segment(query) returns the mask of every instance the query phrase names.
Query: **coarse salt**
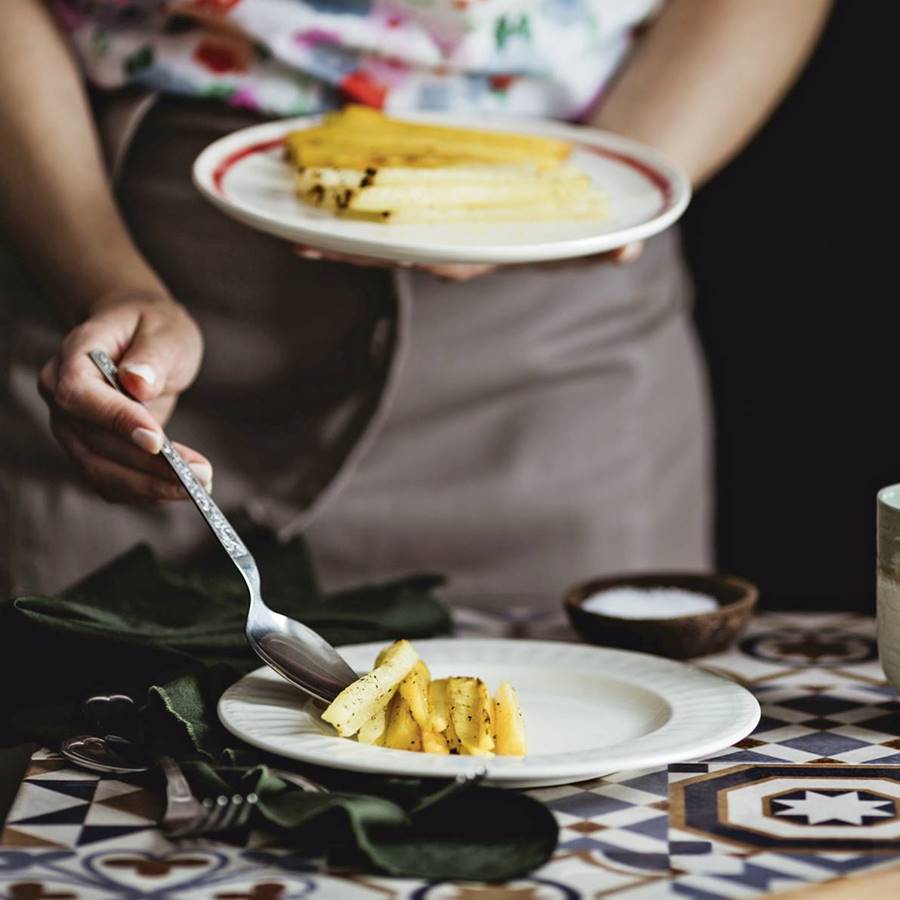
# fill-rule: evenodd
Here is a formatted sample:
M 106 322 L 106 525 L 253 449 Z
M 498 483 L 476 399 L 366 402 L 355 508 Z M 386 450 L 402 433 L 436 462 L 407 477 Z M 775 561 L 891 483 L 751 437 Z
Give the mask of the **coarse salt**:
M 653 619 L 674 618 L 711 612 L 717 609 L 719 605 L 715 598 L 702 593 L 675 588 L 652 588 L 623 587 L 608 589 L 591 595 L 583 601 L 582 607 L 587 611 L 618 618 L 629 619 Z

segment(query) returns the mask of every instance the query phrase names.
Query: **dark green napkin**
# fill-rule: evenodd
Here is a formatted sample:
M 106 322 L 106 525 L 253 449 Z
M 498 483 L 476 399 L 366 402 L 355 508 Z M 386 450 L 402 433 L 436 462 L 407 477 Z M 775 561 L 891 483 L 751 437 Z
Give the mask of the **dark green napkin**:
M 540 802 L 514 791 L 427 780 L 390 778 L 373 781 L 371 777 L 342 773 L 331 774 L 329 795 L 298 792 L 263 765 L 255 768 L 215 769 L 200 762 L 187 770 L 193 785 L 203 784 L 208 794 L 255 791 L 259 798 L 258 806 L 271 830 L 281 834 L 289 845 L 302 849 L 306 857 L 325 857 L 332 867 L 359 870 L 376 866 L 391 874 L 435 880 L 503 881 L 523 876 L 547 861 L 556 846 L 559 829 L 551 812 Z M 322 769 L 316 771 L 317 780 L 327 779 Z
M 84 698 L 99 693 L 126 693 L 139 703 L 138 738 L 151 749 L 187 761 L 191 782 L 200 795 L 220 793 L 225 782 L 260 795 L 259 814 L 292 845 L 343 863 L 417 877 L 495 880 L 519 876 L 545 862 L 556 845 L 557 828 L 551 812 L 524 795 L 473 786 L 462 787 L 418 780 L 361 778 L 346 774 L 317 771 L 316 776 L 333 790 L 327 794 L 306 794 L 271 774 L 255 751 L 233 751 L 234 741 L 217 722 L 216 703 L 226 687 L 259 664 L 242 634 L 247 605 L 246 588 L 228 558 L 218 549 L 179 568 L 161 564 L 148 548 L 139 546 L 58 597 L 23 597 L 0 606 L 0 746 L 37 740 L 52 745 L 64 737 L 91 731 L 83 710 Z M 323 597 L 302 540 L 280 543 L 269 532 L 241 527 L 263 574 L 264 597 L 275 610 L 303 621 L 334 644 L 447 634 L 451 626 L 447 609 L 432 595 L 443 579 L 426 574 Z

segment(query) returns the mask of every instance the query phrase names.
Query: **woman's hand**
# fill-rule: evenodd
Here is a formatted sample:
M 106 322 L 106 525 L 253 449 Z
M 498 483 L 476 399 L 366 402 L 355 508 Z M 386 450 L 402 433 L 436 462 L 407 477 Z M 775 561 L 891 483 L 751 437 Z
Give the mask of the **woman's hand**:
M 110 502 L 151 503 L 188 498 L 185 492 L 159 453 L 163 441 L 162 427 L 174 409 L 177 398 L 193 381 L 201 363 L 203 344 L 199 329 L 185 309 L 165 295 L 150 292 L 107 303 L 67 334 L 55 356 L 43 367 L 39 382 L 40 392 L 50 408 L 52 432 L 95 490 Z M 104 349 L 118 364 L 120 381 L 128 392 L 143 402 L 139 404 L 110 387 L 87 354 L 91 349 Z M 208 491 L 211 487 L 213 469 L 206 458 L 188 447 L 175 445 Z
M 28 103 L 20 102 L 21 90 L 0 91 L 0 229 L 15 240 L 20 257 L 44 285 L 63 322 L 79 322 L 41 373 L 40 390 L 50 408 L 52 429 L 62 445 L 102 496 L 118 502 L 152 502 L 187 497 L 159 454 L 162 425 L 174 407 L 177 396 L 195 378 L 202 354 L 202 341 L 196 325 L 182 307 L 171 300 L 163 284 L 136 247 L 117 209 L 106 173 L 82 78 L 72 53 L 47 4 L 30 0 L 3 0 L 4 28 L 0 29 L 0 85 L 29 85 Z M 150 408 L 124 397 L 107 384 L 86 353 L 101 348 L 120 364 L 123 385 Z M 187 448 L 179 448 L 202 482 L 211 482 L 211 466 L 201 455 Z
M 460 264 L 416 265 L 409 263 L 394 263 L 373 258 L 323 251 L 302 245 L 295 247 L 296 251 L 302 258 L 312 260 L 325 260 L 372 268 L 388 268 L 420 269 L 444 280 L 455 282 L 465 282 L 490 273 L 501 267 L 493 265 L 475 264 Z M 538 264 L 541 268 L 555 268 L 586 263 L 594 264 L 600 261 L 621 264 L 626 264 L 634 261 L 640 256 L 643 249 L 643 242 L 634 242 L 609 252 L 581 258 L 549 262 Z

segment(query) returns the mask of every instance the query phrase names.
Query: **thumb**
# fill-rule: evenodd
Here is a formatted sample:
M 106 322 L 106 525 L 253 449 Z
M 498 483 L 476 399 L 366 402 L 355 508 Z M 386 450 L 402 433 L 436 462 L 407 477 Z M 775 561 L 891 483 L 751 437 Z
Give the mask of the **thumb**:
M 145 402 L 153 400 L 165 393 L 182 390 L 192 381 L 199 366 L 200 340 L 195 328 L 188 319 L 153 323 L 142 317 L 127 349 L 119 361 L 120 378 L 126 390 L 136 398 Z

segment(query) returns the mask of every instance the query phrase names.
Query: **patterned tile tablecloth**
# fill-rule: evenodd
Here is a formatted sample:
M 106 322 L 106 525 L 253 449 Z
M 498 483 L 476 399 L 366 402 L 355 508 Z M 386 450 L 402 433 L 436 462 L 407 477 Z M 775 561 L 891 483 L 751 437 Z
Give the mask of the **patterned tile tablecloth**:
M 244 848 L 204 840 L 172 845 L 154 828 L 162 801 L 141 778 L 100 777 L 74 770 L 52 752 L 36 753 L 0 839 L 0 895 L 13 900 L 78 900 L 149 897 L 170 900 L 291 900 L 297 898 L 456 900 L 544 900 L 609 896 L 639 900 L 664 897 L 743 898 L 775 894 L 900 863 L 900 709 L 895 692 L 885 685 L 876 657 L 874 620 L 846 615 L 777 615 L 759 616 L 735 649 L 700 661 L 704 667 L 744 682 L 759 698 L 764 714 L 754 735 L 709 758 L 532 792 L 555 812 L 562 830 L 554 859 L 530 878 L 503 886 L 465 885 L 324 873 L 298 853 L 266 846 L 261 835 L 252 835 Z M 553 624 L 511 616 L 508 620 L 471 620 L 466 626 L 481 633 L 546 636 Z

